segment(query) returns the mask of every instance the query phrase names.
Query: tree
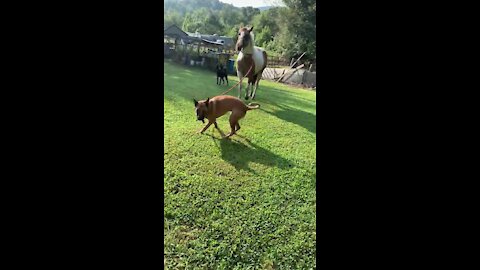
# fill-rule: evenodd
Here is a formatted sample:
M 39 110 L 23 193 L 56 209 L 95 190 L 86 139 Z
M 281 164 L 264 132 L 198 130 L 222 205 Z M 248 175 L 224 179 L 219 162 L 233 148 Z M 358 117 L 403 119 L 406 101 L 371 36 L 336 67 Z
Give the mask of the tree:
M 208 15 L 205 17 L 204 22 L 204 27 L 202 28 L 202 32 L 208 34 L 219 34 L 223 33 L 223 25 L 221 24 L 219 19 L 210 11 Z
M 164 16 L 164 25 L 166 26 L 177 25 L 178 27 L 182 27 L 184 18 L 183 17 L 180 13 L 176 11 L 171 11 L 173 12 L 170 12 L 165 15 Z
M 269 26 L 268 25 L 260 29 L 262 30 L 257 34 L 255 36 L 255 44 L 258 46 L 266 48 L 266 47 L 270 41 L 271 42 L 273 38 L 272 31 L 271 31 Z
M 304 56 L 305 60 L 310 59 L 315 59 L 316 55 L 316 0 L 283 0 L 284 4 L 289 8 L 283 13 L 284 19 L 283 30 L 279 38 L 279 46 L 284 53 L 290 57 L 299 57 L 303 52 L 307 52 Z
M 262 12 L 254 16 L 251 23 L 254 27 L 255 39 L 256 45 L 266 48 L 269 42 L 271 42 L 275 37 L 274 33 L 279 33 L 279 22 L 281 19 L 278 15 L 278 8 L 273 8 Z
M 260 10 L 256 8 L 250 7 L 242 7 L 241 10 L 241 19 L 240 17 L 241 22 L 245 24 L 245 25 L 250 23 L 255 15 L 260 14 Z

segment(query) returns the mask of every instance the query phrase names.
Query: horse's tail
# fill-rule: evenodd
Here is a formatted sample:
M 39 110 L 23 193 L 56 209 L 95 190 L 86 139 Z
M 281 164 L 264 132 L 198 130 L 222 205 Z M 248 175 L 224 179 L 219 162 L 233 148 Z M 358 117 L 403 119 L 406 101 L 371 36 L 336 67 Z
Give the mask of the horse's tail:
M 260 104 L 256 103 L 248 103 L 250 104 L 246 105 L 247 106 L 247 110 L 249 110 L 258 109 L 260 106 Z

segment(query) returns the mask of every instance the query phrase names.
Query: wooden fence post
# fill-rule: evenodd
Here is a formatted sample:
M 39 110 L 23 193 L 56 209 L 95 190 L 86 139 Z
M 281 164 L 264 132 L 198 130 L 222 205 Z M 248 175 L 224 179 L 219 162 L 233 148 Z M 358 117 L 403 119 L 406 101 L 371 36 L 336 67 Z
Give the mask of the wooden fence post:
M 305 52 L 290 66 L 289 70 L 292 69 L 295 64 L 303 57 L 306 52 Z M 283 77 L 284 73 L 277 81 L 277 82 L 281 82 L 280 81 Z M 303 67 L 304 65 L 305 64 L 301 64 L 297 69 Z
M 301 84 L 304 85 L 305 85 L 305 80 L 307 73 L 307 71 L 305 70 L 302 77 L 302 81 Z M 311 64 L 310 67 L 311 69 Z

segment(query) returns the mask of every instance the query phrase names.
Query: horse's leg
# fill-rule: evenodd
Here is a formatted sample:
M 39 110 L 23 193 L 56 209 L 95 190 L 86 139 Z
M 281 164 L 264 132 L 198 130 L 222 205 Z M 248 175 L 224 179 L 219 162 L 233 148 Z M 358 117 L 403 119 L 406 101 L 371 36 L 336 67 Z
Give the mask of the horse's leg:
M 259 83 L 263 75 L 263 73 L 265 69 L 267 66 L 267 55 L 265 51 L 262 52 L 263 56 L 263 66 L 257 75 L 255 82 L 255 88 L 253 92 L 252 93 L 252 101 L 255 98 L 257 89 L 258 89 Z
M 256 81 L 252 81 L 250 87 L 250 96 L 252 99 L 253 90 L 255 82 Z
M 256 82 L 258 76 L 257 75 L 253 75 L 250 87 L 250 98 L 254 99 L 253 98 L 254 94 L 254 89 L 253 89 Z
M 250 78 L 249 77 L 246 89 L 245 99 L 248 100 L 249 98 L 249 89 L 251 93 L 251 84 L 252 82 Z
M 242 84 L 242 79 L 243 75 L 239 72 L 237 70 L 237 74 L 239 79 L 239 83 L 238 98 L 242 97 L 241 96 Z
M 256 92 L 258 85 L 258 81 L 256 81 L 254 87 L 254 88 L 251 93 L 251 99 L 253 100 L 255 97 Z
M 256 92 L 258 88 L 259 82 L 262 76 L 262 72 L 264 71 L 261 71 L 261 72 L 256 79 L 254 91 L 252 93 L 252 101 L 255 98 Z

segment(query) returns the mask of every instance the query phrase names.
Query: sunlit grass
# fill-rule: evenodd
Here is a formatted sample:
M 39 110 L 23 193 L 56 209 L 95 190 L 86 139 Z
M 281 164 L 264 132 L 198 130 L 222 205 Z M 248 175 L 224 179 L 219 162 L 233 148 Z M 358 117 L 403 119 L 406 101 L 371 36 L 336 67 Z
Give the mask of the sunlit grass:
M 242 129 L 229 140 L 222 139 L 218 131 L 213 126 L 202 135 L 195 133 L 205 125 L 195 119 L 193 99 L 203 99 L 217 95 L 229 88 L 216 85 L 216 75 L 212 72 L 164 62 L 164 149 L 164 176 L 165 203 L 164 214 L 165 256 L 167 269 L 241 269 L 273 267 L 277 269 L 304 269 L 315 268 L 315 253 L 316 235 L 315 214 L 316 202 L 315 195 L 316 101 L 315 92 L 262 80 L 255 101 L 261 105 L 261 109 L 250 111 L 240 122 Z M 229 133 L 228 114 L 217 121 L 224 133 Z M 230 86 L 238 82 L 237 78 L 229 76 Z M 235 89 L 228 94 L 237 95 L 239 90 Z

